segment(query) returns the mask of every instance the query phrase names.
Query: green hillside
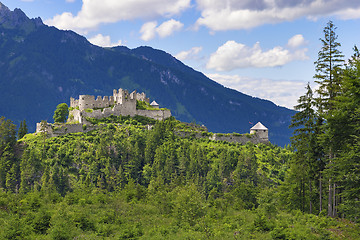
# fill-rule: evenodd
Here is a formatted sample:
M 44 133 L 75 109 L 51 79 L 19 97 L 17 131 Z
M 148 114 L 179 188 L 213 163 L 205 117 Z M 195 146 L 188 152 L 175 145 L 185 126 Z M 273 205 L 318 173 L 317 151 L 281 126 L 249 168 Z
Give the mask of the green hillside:
M 2 119 L 2 133 L 7 132 L 9 137 L 1 146 L 0 183 L 0 239 L 208 239 L 345 239 L 356 239 L 360 236 L 359 225 L 343 220 L 339 220 L 292 211 L 283 196 L 287 194 L 281 187 L 287 174 L 293 154 L 290 150 L 271 145 L 238 144 L 200 139 L 178 137 L 173 133 L 177 130 L 198 131 L 172 118 L 162 122 L 156 122 L 151 130 L 147 130 L 147 124 L 154 124 L 154 120 L 143 118 L 109 118 L 97 123 L 107 125 L 93 132 L 69 134 L 60 137 L 46 138 L 45 133 L 36 135 L 30 133 L 15 143 L 13 136 L 13 126 L 10 121 Z

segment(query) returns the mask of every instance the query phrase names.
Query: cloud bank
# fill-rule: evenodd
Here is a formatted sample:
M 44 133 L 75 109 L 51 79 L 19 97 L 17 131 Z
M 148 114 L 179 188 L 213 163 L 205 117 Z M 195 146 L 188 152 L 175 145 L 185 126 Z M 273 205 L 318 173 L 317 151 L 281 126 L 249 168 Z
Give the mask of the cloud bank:
M 171 1 L 163 0 L 89 0 L 83 0 L 83 4 L 81 10 L 75 15 L 69 12 L 65 12 L 59 15 L 54 16 L 52 19 L 45 21 L 47 25 L 52 25 L 60 29 L 74 30 L 81 33 L 86 33 L 97 28 L 100 24 L 109 23 L 113 23 L 126 20 L 154 18 L 159 17 L 169 17 L 180 14 L 183 11 L 190 7 L 191 0 L 175 0 Z
M 143 25 L 140 30 L 141 35 L 141 39 L 145 41 L 148 41 L 158 36 L 161 38 L 164 38 L 169 36 L 173 34 L 174 32 L 179 31 L 183 28 L 184 25 L 180 22 L 173 19 L 171 19 L 158 26 L 156 21 L 148 22 Z
M 112 47 L 122 45 L 122 41 L 120 39 L 118 42 L 114 43 L 112 43 L 111 38 L 110 36 L 104 36 L 101 34 L 97 34 L 97 35 L 93 37 L 88 39 L 90 43 L 91 43 L 98 46 L 105 47 Z
M 302 81 L 271 80 L 269 79 L 255 79 L 247 77 L 242 77 L 238 75 L 207 74 L 208 77 L 223 85 L 227 87 L 232 88 L 248 95 L 265 99 L 269 100 L 280 106 L 284 106 L 291 109 L 296 105 L 297 105 L 297 101 L 300 96 L 304 95 L 306 83 Z
M 296 48 L 306 43 L 302 35 L 296 35 L 288 41 L 288 45 L 295 49 L 291 50 L 278 46 L 266 51 L 262 50 L 259 42 L 256 43 L 251 47 L 245 45 L 234 41 L 228 41 L 217 49 L 217 51 L 211 55 L 206 67 L 209 69 L 213 69 L 219 71 L 229 71 L 240 68 L 248 68 L 252 67 L 256 68 L 273 67 L 282 66 L 292 61 L 299 60 L 305 60 L 309 58 L 306 56 L 307 48 L 297 49 Z
M 198 54 L 202 51 L 202 47 L 194 47 L 189 50 L 187 51 L 182 51 L 179 53 L 174 56 L 179 60 L 182 61 L 190 59 L 196 59 Z
M 291 21 L 305 16 L 311 19 L 315 19 L 319 17 L 328 16 L 336 16 L 343 19 L 349 19 L 360 18 L 360 1 L 348 0 L 262 0 L 225 0 L 221 1 L 215 0 L 197 0 L 198 9 L 201 11 L 201 16 L 196 23 L 196 27 L 205 26 L 214 31 L 249 29 L 266 24 L 274 24 L 287 21 Z

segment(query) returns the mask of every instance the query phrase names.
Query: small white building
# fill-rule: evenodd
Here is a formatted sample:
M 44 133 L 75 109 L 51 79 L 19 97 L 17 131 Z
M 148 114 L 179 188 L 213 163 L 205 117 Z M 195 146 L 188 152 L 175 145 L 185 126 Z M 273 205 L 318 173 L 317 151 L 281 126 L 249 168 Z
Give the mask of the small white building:
M 154 100 L 150 105 L 154 108 L 160 109 L 159 108 L 159 104 Z
M 250 134 L 256 134 L 260 137 L 259 138 L 265 141 L 268 141 L 268 128 L 267 128 L 260 122 L 257 123 L 257 124 L 253 126 L 250 130 Z

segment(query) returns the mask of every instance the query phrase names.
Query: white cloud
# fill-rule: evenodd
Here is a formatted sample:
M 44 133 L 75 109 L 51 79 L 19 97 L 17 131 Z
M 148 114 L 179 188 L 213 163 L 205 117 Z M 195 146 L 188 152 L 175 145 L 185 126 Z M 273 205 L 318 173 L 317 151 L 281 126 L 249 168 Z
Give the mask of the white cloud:
M 71 3 L 75 2 L 77 0 L 66 0 L 66 2 Z
M 258 42 L 252 47 L 247 46 L 241 43 L 238 43 L 234 41 L 227 41 L 226 43 L 218 48 L 216 52 L 211 55 L 206 67 L 209 69 L 214 69 L 218 71 L 230 71 L 234 69 L 241 68 L 246 68 L 253 67 L 257 68 L 272 67 L 282 66 L 292 61 L 299 60 L 305 60 L 309 58 L 306 55 L 307 49 L 305 48 L 291 51 L 280 46 L 277 46 L 267 51 L 263 51 L 260 46 L 260 43 Z
M 304 95 L 306 83 L 302 81 L 271 80 L 269 79 L 254 79 L 247 77 L 243 77 L 236 75 L 207 74 L 208 77 L 221 84 L 227 87 L 232 88 L 248 95 L 265 99 L 269 100 L 280 106 L 284 106 L 291 109 L 296 105 L 297 105 L 297 101 L 300 96 Z
M 301 34 L 298 34 L 294 36 L 288 40 L 288 46 L 292 48 L 296 48 L 304 45 L 307 43 L 304 38 Z
M 198 8 L 201 12 L 201 16 L 196 23 L 196 27 L 205 26 L 214 31 L 241 29 L 249 29 L 266 24 L 273 24 L 287 21 L 291 21 L 299 18 L 306 17 L 313 19 L 325 16 L 337 16 L 340 18 L 349 19 L 360 18 L 360 1 L 348 0 L 267 0 L 244 0 L 240 1 L 236 0 L 225 0 L 221 1 L 215 0 L 197 0 Z
M 23 2 L 33 2 L 35 0 L 20 0 Z
M 178 60 L 183 61 L 189 59 L 195 59 L 197 55 L 198 55 L 201 50 L 202 52 L 202 47 L 194 47 L 189 50 L 187 51 L 182 51 L 176 55 L 175 56 Z
M 174 32 L 177 31 L 181 30 L 184 25 L 180 22 L 173 19 L 170 20 L 165 22 L 160 25 L 156 30 L 159 36 L 162 38 L 169 36 Z
M 156 37 L 157 34 L 160 38 L 164 38 L 167 37 L 171 35 L 176 31 L 180 31 L 183 27 L 184 25 L 180 22 L 173 19 L 171 19 L 158 26 L 157 28 L 157 23 L 156 21 L 150 22 L 145 23 L 141 28 L 139 32 L 142 34 L 141 39 L 145 41 L 148 41 Z
M 88 39 L 90 43 L 91 43 L 98 46 L 105 47 L 112 47 L 122 45 L 122 41 L 120 39 L 118 42 L 114 43 L 111 42 L 111 37 L 109 36 L 104 36 L 101 34 L 97 34 L 97 35 L 93 37 Z
M 180 14 L 181 12 L 190 7 L 191 0 L 175 0 L 171 1 L 165 0 L 89 0 L 83 0 L 83 4 L 81 10 L 75 16 L 69 12 L 65 12 L 45 21 L 46 24 L 55 26 L 61 29 L 69 29 L 77 31 L 81 33 L 85 33 L 95 29 L 101 24 L 110 23 L 126 20 L 153 18 L 162 16 L 164 17 L 168 17 Z
M 155 38 L 156 34 L 156 30 L 157 22 L 155 21 L 153 22 L 148 22 L 143 25 L 140 30 L 140 33 L 142 33 L 141 38 L 142 40 L 147 41 L 151 40 L 151 39 Z

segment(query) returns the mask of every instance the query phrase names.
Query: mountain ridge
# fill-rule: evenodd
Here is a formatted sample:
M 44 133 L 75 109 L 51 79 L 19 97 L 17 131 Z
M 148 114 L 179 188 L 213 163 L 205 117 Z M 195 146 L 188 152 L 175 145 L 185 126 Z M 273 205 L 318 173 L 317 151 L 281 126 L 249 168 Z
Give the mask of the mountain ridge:
M 145 46 L 132 49 L 122 46 L 110 48 L 104 48 L 93 45 L 84 37 L 79 35 L 72 31 L 64 31 L 43 24 L 40 18 L 33 19 L 21 18 L 21 10 L 8 11 L 12 14 L 18 16 L 12 17 L 5 14 L 0 14 L 0 81 L 1 97 L 0 114 L 12 119 L 16 124 L 26 118 L 31 132 L 35 127 L 35 123 L 43 119 L 52 121 L 52 115 L 56 105 L 62 102 L 69 103 L 69 98 L 82 94 L 110 96 L 114 88 L 120 88 L 145 92 L 151 99 L 155 99 L 160 105 L 171 109 L 173 115 L 181 121 L 190 122 L 194 121 L 207 126 L 210 131 L 217 132 L 236 132 L 243 133 L 248 132 L 251 126 L 250 122 L 256 122 L 261 121 L 269 129 L 270 141 L 277 144 L 282 145 L 289 143 L 290 131 L 288 127 L 294 111 L 276 105 L 270 101 L 252 97 L 232 89 L 223 86 L 183 63 L 164 51 Z M 4 21 L 6 15 L 8 20 Z

